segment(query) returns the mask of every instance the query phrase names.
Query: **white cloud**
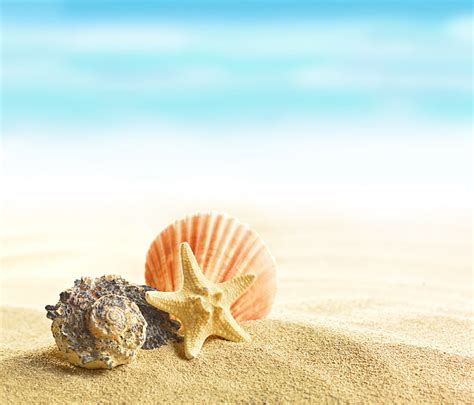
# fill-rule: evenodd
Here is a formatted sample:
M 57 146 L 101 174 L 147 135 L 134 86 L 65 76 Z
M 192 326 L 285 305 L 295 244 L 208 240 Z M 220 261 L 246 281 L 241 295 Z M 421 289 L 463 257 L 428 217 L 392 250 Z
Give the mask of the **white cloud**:
M 414 27 L 402 22 L 387 24 L 382 21 L 337 21 L 294 24 L 274 22 L 256 25 L 246 24 L 225 25 L 215 22 L 209 25 L 134 24 L 97 24 L 38 26 L 17 26 L 7 25 L 3 28 L 4 46 L 3 78 L 9 85 L 28 86 L 37 83 L 87 88 L 145 90 L 214 88 L 218 86 L 251 86 L 257 88 L 262 84 L 275 83 L 315 87 L 390 88 L 413 89 L 436 88 L 466 89 L 470 74 L 444 71 L 443 66 L 466 66 L 471 63 L 472 46 L 463 40 L 472 35 L 472 16 L 462 16 L 443 25 Z M 125 52 L 130 64 L 136 52 L 143 52 L 149 57 L 174 52 L 171 68 L 167 72 L 162 62 L 147 71 L 139 71 L 130 66 L 118 69 L 104 56 L 105 64 L 100 68 L 87 66 L 87 58 L 90 53 Z M 240 64 L 249 59 L 263 60 L 274 57 L 282 59 L 266 72 L 240 70 Z M 284 66 L 289 62 L 296 61 L 300 58 L 321 61 L 324 66 Z M 430 67 L 430 72 L 407 73 L 405 68 L 418 65 Z M 196 55 L 199 62 L 189 62 L 180 59 L 180 53 Z M 69 63 L 69 55 L 83 57 L 84 63 L 80 65 Z M 223 60 L 217 63 L 213 58 L 217 56 Z
M 329 67 L 310 66 L 297 69 L 290 73 L 290 79 L 297 85 L 304 88 L 327 89 L 335 88 L 365 90 L 387 90 L 391 91 L 396 90 L 404 91 L 433 89 L 434 90 L 452 89 L 464 91 L 469 91 L 472 86 L 470 73 L 468 71 L 463 75 L 450 75 L 434 72 L 426 72 L 422 73 L 401 71 L 390 69 L 381 70 L 376 68 L 351 66 L 345 70 L 341 70 L 339 66 Z
M 449 22 L 447 36 L 442 26 L 413 26 L 405 22 L 369 20 L 338 20 L 328 21 L 316 20 L 312 22 L 292 23 L 267 22 L 256 24 L 227 24 L 214 22 L 210 24 L 145 24 L 111 23 L 41 26 L 18 26 L 5 25 L 3 29 L 5 48 L 35 51 L 61 50 L 65 52 L 173 52 L 188 51 L 243 57 L 281 56 L 286 57 L 309 56 L 321 56 L 357 59 L 375 59 L 396 60 L 400 58 L 412 58 L 441 57 L 439 47 L 443 48 L 443 57 L 458 55 L 461 49 L 457 47 L 444 46 L 452 34 L 464 36 L 468 31 L 471 17 L 463 17 Z
M 36 49 L 43 52 L 53 49 L 57 49 L 70 52 L 88 52 L 107 51 L 111 52 L 122 51 L 160 51 L 177 50 L 189 48 L 192 35 L 181 28 L 170 26 L 133 25 L 127 24 L 85 24 L 79 25 L 66 25 L 18 27 L 7 25 L 3 28 L 4 40 L 4 46 L 14 49 L 17 48 Z
M 33 65 L 19 61 L 6 63 L 2 71 L 2 78 L 6 84 L 20 87 L 33 88 L 39 86 L 61 87 L 65 89 L 93 89 L 127 91 L 139 91 L 143 92 L 173 90 L 179 91 L 186 90 L 194 90 L 216 88 L 222 88 L 234 82 L 231 74 L 224 69 L 215 66 L 199 65 L 184 66 L 178 69 L 171 70 L 149 69 L 145 72 L 138 73 L 133 71 L 116 73 L 112 71 L 104 72 L 85 70 L 73 65 L 70 65 L 63 61 L 43 59 L 38 61 Z
M 474 25 L 474 17 L 471 15 L 465 15 L 456 18 L 448 22 L 447 27 L 448 36 L 449 35 L 458 40 L 463 41 L 472 45 L 474 38 L 474 33 L 473 29 Z

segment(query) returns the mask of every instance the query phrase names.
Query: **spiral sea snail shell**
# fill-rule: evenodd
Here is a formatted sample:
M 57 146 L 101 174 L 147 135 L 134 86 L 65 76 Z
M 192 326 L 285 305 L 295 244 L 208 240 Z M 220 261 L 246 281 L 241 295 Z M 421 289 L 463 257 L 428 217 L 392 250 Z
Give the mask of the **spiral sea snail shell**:
M 153 307 L 146 302 L 144 293 L 152 288 L 130 283 L 117 276 L 110 275 L 94 279 L 87 276 L 75 281 L 75 286 L 60 293 L 60 301 L 55 305 L 46 305 L 47 317 L 52 320 L 52 332 L 60 352 L 66 360 L 75 365 L 87 368 L 112 368 L 118 365 L 130 363 L 134 359 L 141 348 L 157 348 L 170 341 L 180 341 L 181 339 L 176 333 L 180 325 L 177 321 L 171 320 L 168 314 Z

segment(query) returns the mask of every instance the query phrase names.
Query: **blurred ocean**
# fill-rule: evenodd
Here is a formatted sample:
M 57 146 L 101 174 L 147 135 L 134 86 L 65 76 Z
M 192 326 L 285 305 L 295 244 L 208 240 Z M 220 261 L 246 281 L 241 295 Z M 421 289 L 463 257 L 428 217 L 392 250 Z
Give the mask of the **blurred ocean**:
M 219 198 L 256 204 L 293 202 L 398 213 L 413 209 L 469 209 L 472 178 L 472 6 L 470 1 L 415 0 L 263 1 L 89 1 L 2 1 L 2 162 L 5 201 L 39 201 L 153 198 L 166 196 L 199 198 L 211 207 Z

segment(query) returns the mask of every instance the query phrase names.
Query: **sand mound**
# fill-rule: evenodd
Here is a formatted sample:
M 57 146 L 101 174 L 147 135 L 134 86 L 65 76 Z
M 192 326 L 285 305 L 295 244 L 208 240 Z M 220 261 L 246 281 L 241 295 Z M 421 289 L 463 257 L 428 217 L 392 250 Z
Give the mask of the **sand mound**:
M 157 350 L 143 351 L 135 363 L 108 371 L 91 371 L 71 366 L 60 359 L 49 330 L 49 322 L 41 312 L 28 310 L 3 308 L 2 312 L 2 330 L 0 378 L 2 382 L 2 403 L 19 403 L 44 402 L 53 403 L 78 402 L 126 403 L 187 402 L 202 403 L 228 401 L 233 402 L 277 401 L 308 402 L 318 401 L 335 402 L 339 400 L 355 402 L 423 402 L 456 401 L 468 402 L 472 400 L 471 376 L 474 363 L 472 358 L 449 354 L 437 350 L 398 344 L 382 344 L 369 341 L 360 335 L 344 334 L 325 327 L 270 320 L 246 322 L 245 327 L 253 337 L 252 343 L 237 344 L 218 339 L 208 340 L 199 358 L 189 361 L 183 358 L 181 345 L 163 347 Z

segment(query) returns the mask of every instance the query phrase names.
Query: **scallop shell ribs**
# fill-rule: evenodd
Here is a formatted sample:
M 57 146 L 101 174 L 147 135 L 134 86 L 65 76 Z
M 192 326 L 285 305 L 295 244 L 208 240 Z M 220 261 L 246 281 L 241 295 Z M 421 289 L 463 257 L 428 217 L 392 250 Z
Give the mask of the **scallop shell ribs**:
M 223 214 L 213 212 L 189 216 L 175 222 L 163 230 L 151 244 L 147 255 L 145 267 L 145 279 L 147 284 L 156 288 L 160 291 L 177 291 L 182 283 L 179 267 L 178 247 L 183 242 L 187 242 L 190 246 L 202 271 L 209 280 L 216 283 L 224 282 L 240 275 L 249 274 L 254 274 L 256 279 L 252 286 L 241 295 L 231 306 L 231 312 L 235 319 L 239 321 L 263 318 L 269 313 L 275 297 L 277 287 L 276 274 L 276 263 L 263 239 L 253 230 L 233 217 Z

